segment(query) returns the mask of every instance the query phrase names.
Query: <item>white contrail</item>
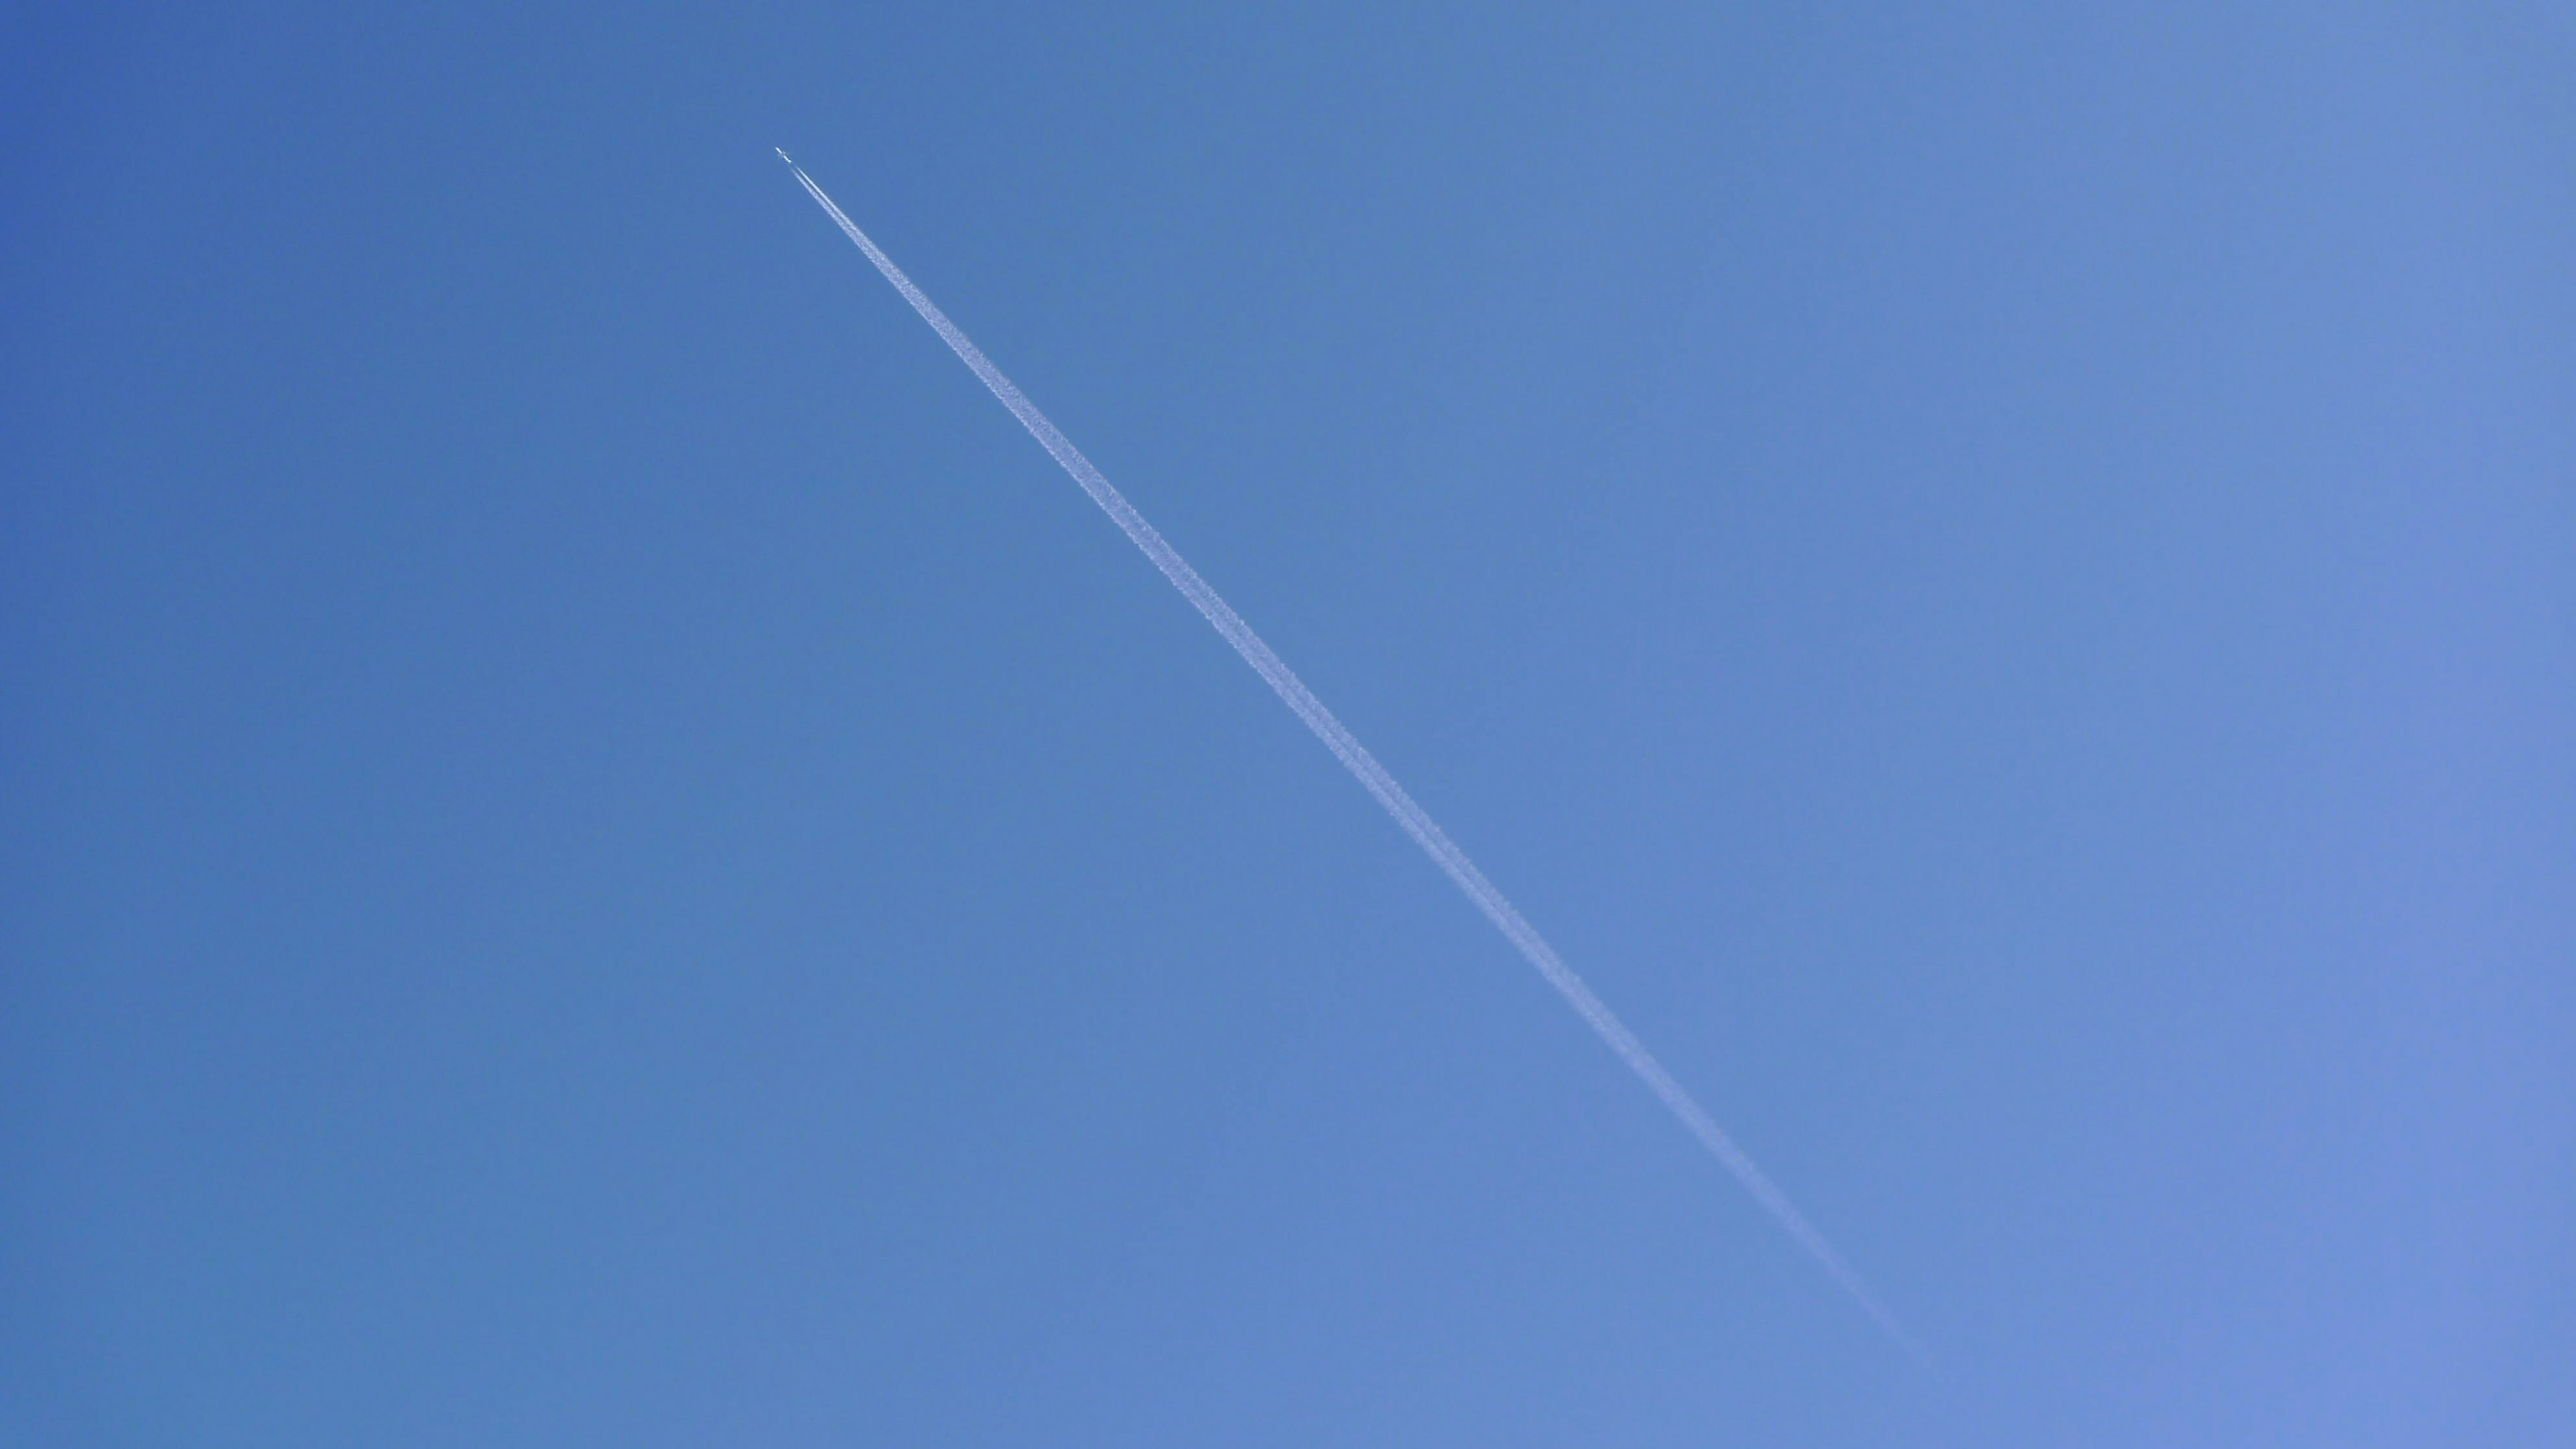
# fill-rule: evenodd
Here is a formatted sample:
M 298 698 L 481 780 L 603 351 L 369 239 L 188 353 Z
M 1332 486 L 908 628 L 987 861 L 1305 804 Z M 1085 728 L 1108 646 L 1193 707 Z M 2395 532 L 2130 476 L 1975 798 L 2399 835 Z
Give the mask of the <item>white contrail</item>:
M 802 186 L 940 337 L 1309 728 L 1395 820 L 1701 1143 L 1890 1336 L 1920 1359 L 1925 1351 L 1789 1199 L 1700 1106 L 1390 774 L 1250 627 L 1095 467 L 823 191 L 801 167 L 788 160 Z

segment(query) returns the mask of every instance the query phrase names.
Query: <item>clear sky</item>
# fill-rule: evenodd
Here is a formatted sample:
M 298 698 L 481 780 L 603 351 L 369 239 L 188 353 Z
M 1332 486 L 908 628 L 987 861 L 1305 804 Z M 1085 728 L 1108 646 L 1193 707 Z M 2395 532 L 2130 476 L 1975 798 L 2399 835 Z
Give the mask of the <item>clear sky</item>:
M 2546 1444 L 2576 1427 L 2576 97 L 2576 26 L 2555 6 L 1003 6 L 21 7 L 0 33 L 0 1443 L 75 1444 Z M 1937 1359 L 1911 1365 L 1656 1105 L 869 269 L 769 151 L 788 148 L 1251 620 L 1812 1217 Z

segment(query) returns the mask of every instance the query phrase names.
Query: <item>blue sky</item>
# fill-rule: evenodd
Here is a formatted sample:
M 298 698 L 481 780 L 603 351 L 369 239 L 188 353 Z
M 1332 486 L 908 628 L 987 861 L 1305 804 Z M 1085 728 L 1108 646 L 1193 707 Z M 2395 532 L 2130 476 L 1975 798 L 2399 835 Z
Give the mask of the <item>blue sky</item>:
M 2545 7 L 1346 7 L 474 8 L 405 17 L 283 5 L 14 15 L 0 48 L 0 1440 L 43 1444 L 2546 1443 L 2576 1415 L 2576 192 L 2575 27 Z M 769 152 L 786 145 L 1290 660 L 1855 1263 L 1939 1360 L 1914 1368 L 1661 1112 L 834 232 Z

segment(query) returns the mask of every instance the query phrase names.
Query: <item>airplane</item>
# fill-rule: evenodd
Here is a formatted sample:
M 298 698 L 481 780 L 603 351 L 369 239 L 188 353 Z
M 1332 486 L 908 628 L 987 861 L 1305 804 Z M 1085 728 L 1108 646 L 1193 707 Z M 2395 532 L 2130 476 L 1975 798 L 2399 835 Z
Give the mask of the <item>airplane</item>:
M 781 148 L 774 147 L 773 149 L 780 155 L 781 159 L 792 166 L 794 164 L 791 157 Z

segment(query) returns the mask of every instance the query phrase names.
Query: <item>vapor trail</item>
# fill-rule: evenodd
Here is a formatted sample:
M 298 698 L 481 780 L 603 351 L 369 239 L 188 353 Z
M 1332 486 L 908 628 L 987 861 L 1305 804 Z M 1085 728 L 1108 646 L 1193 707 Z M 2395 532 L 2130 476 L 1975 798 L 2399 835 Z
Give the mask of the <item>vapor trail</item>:
M 1375 799 L 1699 1141 L 1889 1336 L 1919 1359 L 1925 1351 L 1792 1202 L 1700 1106 L 1390 774 L 1247 624 L 1098 470 L 811 179 L 781 151 L 802 186 L 923 319 L 1306 725 Z

